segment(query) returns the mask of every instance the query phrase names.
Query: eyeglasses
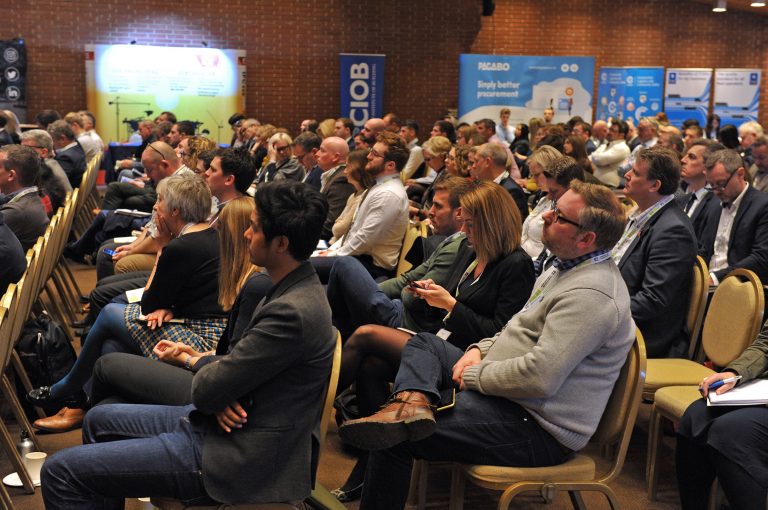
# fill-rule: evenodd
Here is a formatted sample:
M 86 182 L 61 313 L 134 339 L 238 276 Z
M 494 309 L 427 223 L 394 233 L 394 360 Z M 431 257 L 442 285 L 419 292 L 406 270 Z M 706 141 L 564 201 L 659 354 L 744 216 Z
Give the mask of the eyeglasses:
M 275 146 L 274 149 L 277 152 L 282 152 L 289 149 L 289 146 L 287 145 L 285 146 L 280 146 L 282 147 Z
M 738 170 L 738 169 L 729 174 L 729 175 L 725 182 L 721 184 L 710 184 L 710 187 L 712 191 L 721 191 L 725 189 L 729 183 L 733 176 Z
M 375 150 L 376 149 L 371 148 L 368 153 L 372 155 L 376 158 L 384 158 L 384 155 L 382 155 Z
M 567 218 L 567 217 L 563 216 L 561 212 L 558 208 L 556 202 L 553 202 L 552 209 L 554 221 L 557 222 L 570 224 L 580 229 L 584 228 L 577 222 Z
M 148 144 L 147 147 L 152 149 L 153 150 L 161 156 L 161 159 L 165 160 L 167 159 L 165 155 L 151 144 Z

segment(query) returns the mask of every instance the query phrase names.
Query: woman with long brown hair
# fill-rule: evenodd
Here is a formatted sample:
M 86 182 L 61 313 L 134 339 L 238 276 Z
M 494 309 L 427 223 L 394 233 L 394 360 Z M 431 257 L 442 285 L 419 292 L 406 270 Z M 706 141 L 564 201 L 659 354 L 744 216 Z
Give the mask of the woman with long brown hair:
M 442 336 L 449 342 L 461 348 L 495 334 L 524 305 L 530 294 L 534 281 L 532 260 L 520 247 L 521 235 L 521 222 L 519 210 L 504 188 L 493 182 L 482 182 L 475 185 L 460 198 L 461 216 L 464 223 L 463 232 L 467 235 L 454 260 L 454 270 L 444 287 L 429 279 L 412 282 L 408 291 L 431 307 L 434 313 L 442 316 Z M 385 325 L 369 324 L 357 328 L 344 345 L 339 390 L 356 383 L 357 399 L 361 416 L 368 416 L 377 410 L 388 398 L 387 383 L 393 379 L 399 365 L 402 349 L 415 333 Z M 367 457 L 362 456 L 344 486 L 335 492 L 340 501 L 348 501 L 359 497 Z

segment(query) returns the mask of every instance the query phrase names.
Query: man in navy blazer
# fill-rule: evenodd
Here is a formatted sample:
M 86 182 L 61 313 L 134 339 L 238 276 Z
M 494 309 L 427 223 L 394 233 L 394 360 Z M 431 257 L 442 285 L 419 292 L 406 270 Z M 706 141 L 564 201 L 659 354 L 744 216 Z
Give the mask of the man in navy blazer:
M 709 210 L 713 207 L 720 208 L 720 202 L 707 186 L 705 161 L 707 156 L 713 152 L 726 148 L 722 144 L 709 139 L 699 138 L 692 141 L 681 161 L 681 179 L 685 188 L 684 193 L 680 193 L 676 199 L 679 205 L 692 221 L 697 240 L 701 239 L 709 214 Z
M 684 356 L 687 351 L 689 338 L 685 323 L 693 267 L 696 255 L 696 240 L 691 221 L 675 202 L 674 195 L 680 181 L 680 165 L 676 154 L 668 148 L 655 147 L 638 151 L 633 168 L 626 173 L 625 195 L 637 203 L 637 210 L 630 215 L 623 236 L 613 250 L 612 255 L 620 270 L 630 292 L 632 316 L 645 339 L 648 357 L 659 358 Z
M 744 268 L 753 271 L 764 282 L 768 282 L 768 194 L 758 191 L 745 180 L 746 171 L 743 160 L 737 152 L 729 149 L 714 152 L 706 161 L 707 171 L 707 181 L 722 205 L 710 210 L 706 226 L 699 242 L 699 253 L 709 265 L 711 284 L 716 285 L 733 269 Z
M 225 356 L 206 355 L 175 344 L 172 361 L 195 372 L 191 390 L 192 406 L 151 406 L 131 404 L 108 404 L 95 407 L 86 415 L 83 431 L 84 445 L 58 452 L 47 460 L 41 474 L 44 501 L 48 509 L 116 507 L 121 497 L 166 496 L 184 500 L 187 505 L 211 504 L 211 500 L 226 503 L 298 502 L 310 495 L 318 443 L 312 434 L 317 425 L 333 359 L 335 336 L 324 290 L 307 259 L 318 242 L 320 230 L 327 213 L 327 204 L 320 193 L 301 183 L 286 180 L 260 186 L 250 227 L 246 232 L 252 262 L 267 269 L 274 285 L 257 307 L 245 333 Z
M 470 174 L 474 179 L 482 181 L 493 181 L 505 188 L 515 202 L 520 212 L 522 222 L 528 216 L 529 212 L 527 198 L 521 187 L 515 181 L 511 176 L 507 168 L 507 164 L 509 161 L 507 150 L 502 144 L 494 142 L 490 142 L 480 146 L 476 154 L 475 160 L 470 169 Z
M 52 138 L 55 149 L 55 160 L 59 163 L 66 174 L 70 183 L 73 188 L 77 188 L 81 184 L 82 176 L 85 171 L 87 162 L 85 152 L 83 148 L 77 140 L 73 131 L 69 124 L 63 120 L 58 120 L 49 125 L 47 129 Z

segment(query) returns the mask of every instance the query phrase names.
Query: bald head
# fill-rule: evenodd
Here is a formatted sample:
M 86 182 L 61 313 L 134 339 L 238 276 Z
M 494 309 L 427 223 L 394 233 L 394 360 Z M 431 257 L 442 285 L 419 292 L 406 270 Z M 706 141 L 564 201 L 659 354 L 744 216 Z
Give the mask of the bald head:
M 181 166 L 181 162 L 178 158 L 173 148 L 167 143 L 161 141 L 157 141 L 148 145 L 142 155 L 141 160 L 147 174 L 154 183 L 158 183 L 161 180 L 173 174 Z
M 598 140 L 603 141 L 607 137 L 608 131 L 608 126 L 606 122 L 602 120 L 598 120 L 593 124 L 592 129 L 592 135 Z
M 325 172 L 345 162 L 349 151 L 348 143 L 342 138 L 333 136 L 323 140 L 316 156 L 318 166 Z
M 363 129 L 361 131 L 361 135 L 366 141 L 370 141 L 369 145 L 372 146 L 375 141 L 377 135 L 381 132 L 386 128 L 386 124 L 384 120 L 380 118 L 370 118 L 364 125 Z

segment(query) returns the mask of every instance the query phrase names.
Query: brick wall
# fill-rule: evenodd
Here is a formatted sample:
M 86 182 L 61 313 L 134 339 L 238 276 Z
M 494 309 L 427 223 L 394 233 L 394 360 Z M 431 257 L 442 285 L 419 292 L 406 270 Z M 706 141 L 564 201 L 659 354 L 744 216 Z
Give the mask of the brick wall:
M 248 53 L 247 113 L 295 131 L 301 118 L 337 116 L 339 108 L 339 52 L 386 53 L 385 110 L 416 119 L 426 128 L 448 108 L 456 108 L 458 55 L 463 52 L 540 55 L 594 55 L 599 66 L 648 65 L 691 67 L 766 67 L 767 35 L 763 30 L 768 17 L 732 12 L 714 15 L 707 6 L 683 0 L 498 0 L 494 17 L 480 18 L 480 0 L 432 0 L 377 2 L 371 0 L 279 1 L 220 0 L 216 2 L 165 0 L 10 0 L 12 6 L 0 28 L 0 40 L 20 36 L 27 42 L 29 62 L 28 99 L 30 117 L 45 107 L 65 112 L 85 106 L 83 47 L 87 44 L 127 43 L 134 39 L 140 44 L 198 46 L 205 40 L 211 47 L 245 49 Z M 768 93 L 763 92 L 761 114 L 768 102 Z

